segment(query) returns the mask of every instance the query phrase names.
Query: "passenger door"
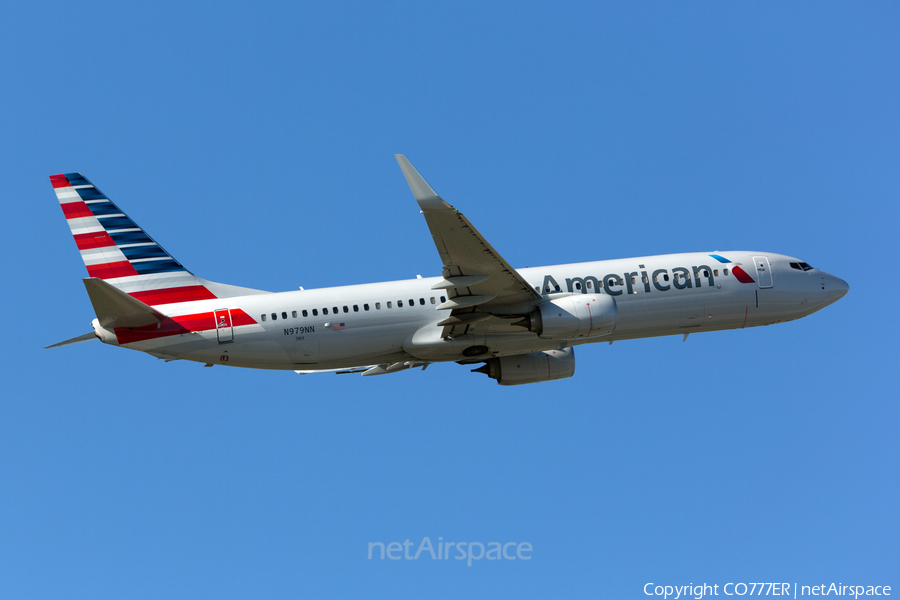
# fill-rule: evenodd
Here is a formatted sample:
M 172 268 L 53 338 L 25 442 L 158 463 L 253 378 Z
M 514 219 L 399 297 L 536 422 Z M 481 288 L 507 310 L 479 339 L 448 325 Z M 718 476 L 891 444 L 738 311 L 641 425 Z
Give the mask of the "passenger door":
M 757 280 L 760 288 L 773 288 L 773 280 L 768 258 L 763 256 L 755 256 L 754 260 L 757 273 Z

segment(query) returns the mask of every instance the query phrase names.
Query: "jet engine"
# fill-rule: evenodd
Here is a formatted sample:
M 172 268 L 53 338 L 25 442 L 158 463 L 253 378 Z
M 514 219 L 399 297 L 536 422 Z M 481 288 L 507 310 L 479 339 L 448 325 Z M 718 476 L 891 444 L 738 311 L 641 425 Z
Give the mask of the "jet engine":
M 472 371 L 486 374 L 491 378 L 497 380 L 499 384 L 509 386 L 555 380 L 571 377 L 574 373 L 575 367 L 574 348 L 566 347 L 559 350 L 546 351 L 488 359 L 485 365 Z
M 550 300 L 539 305 L 524 318 L 514 324 L 525 328 L 546 339 L 572 339 L 594 337 L 610 334 L 617 326 L 617 306 L 614 298 L 605 294 L 575 294 Z

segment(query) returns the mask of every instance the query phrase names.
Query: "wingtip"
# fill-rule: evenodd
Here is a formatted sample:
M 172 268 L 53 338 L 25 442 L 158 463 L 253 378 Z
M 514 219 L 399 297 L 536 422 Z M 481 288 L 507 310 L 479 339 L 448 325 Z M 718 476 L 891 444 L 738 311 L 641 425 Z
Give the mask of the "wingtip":
M 409 171 L 416 171 L 404 154 L 394 154 L 395 158 L 404 174 L 405 177 Z
M 443 204 L 439 196 L 404 155 L 398 154 L 394 155 L 397 160 L 403 174 L 415 198 L 423 208 L 438 208 Z M 441 203 L 435 206 L 435 202 Z

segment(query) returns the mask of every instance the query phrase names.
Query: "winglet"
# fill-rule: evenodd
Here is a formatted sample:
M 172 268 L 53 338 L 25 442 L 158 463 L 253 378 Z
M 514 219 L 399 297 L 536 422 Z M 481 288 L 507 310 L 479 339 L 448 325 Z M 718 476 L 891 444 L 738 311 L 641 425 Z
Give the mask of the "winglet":
M 445 202 L 440 197 L 404 156 L 396 153 L 395 157 L 416 200 L 424 211 L 452 208 Z

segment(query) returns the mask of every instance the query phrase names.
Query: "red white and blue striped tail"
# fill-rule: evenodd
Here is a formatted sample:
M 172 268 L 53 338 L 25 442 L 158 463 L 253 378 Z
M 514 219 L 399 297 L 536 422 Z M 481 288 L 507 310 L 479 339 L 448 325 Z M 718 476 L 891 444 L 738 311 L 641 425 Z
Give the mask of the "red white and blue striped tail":
M 167 252 L 85 177 L 77 172 L 49 176 L 90 277 L 101 279 L 150 306 L 262 293 L 254 290 L 209 282 L 193 275 Z

